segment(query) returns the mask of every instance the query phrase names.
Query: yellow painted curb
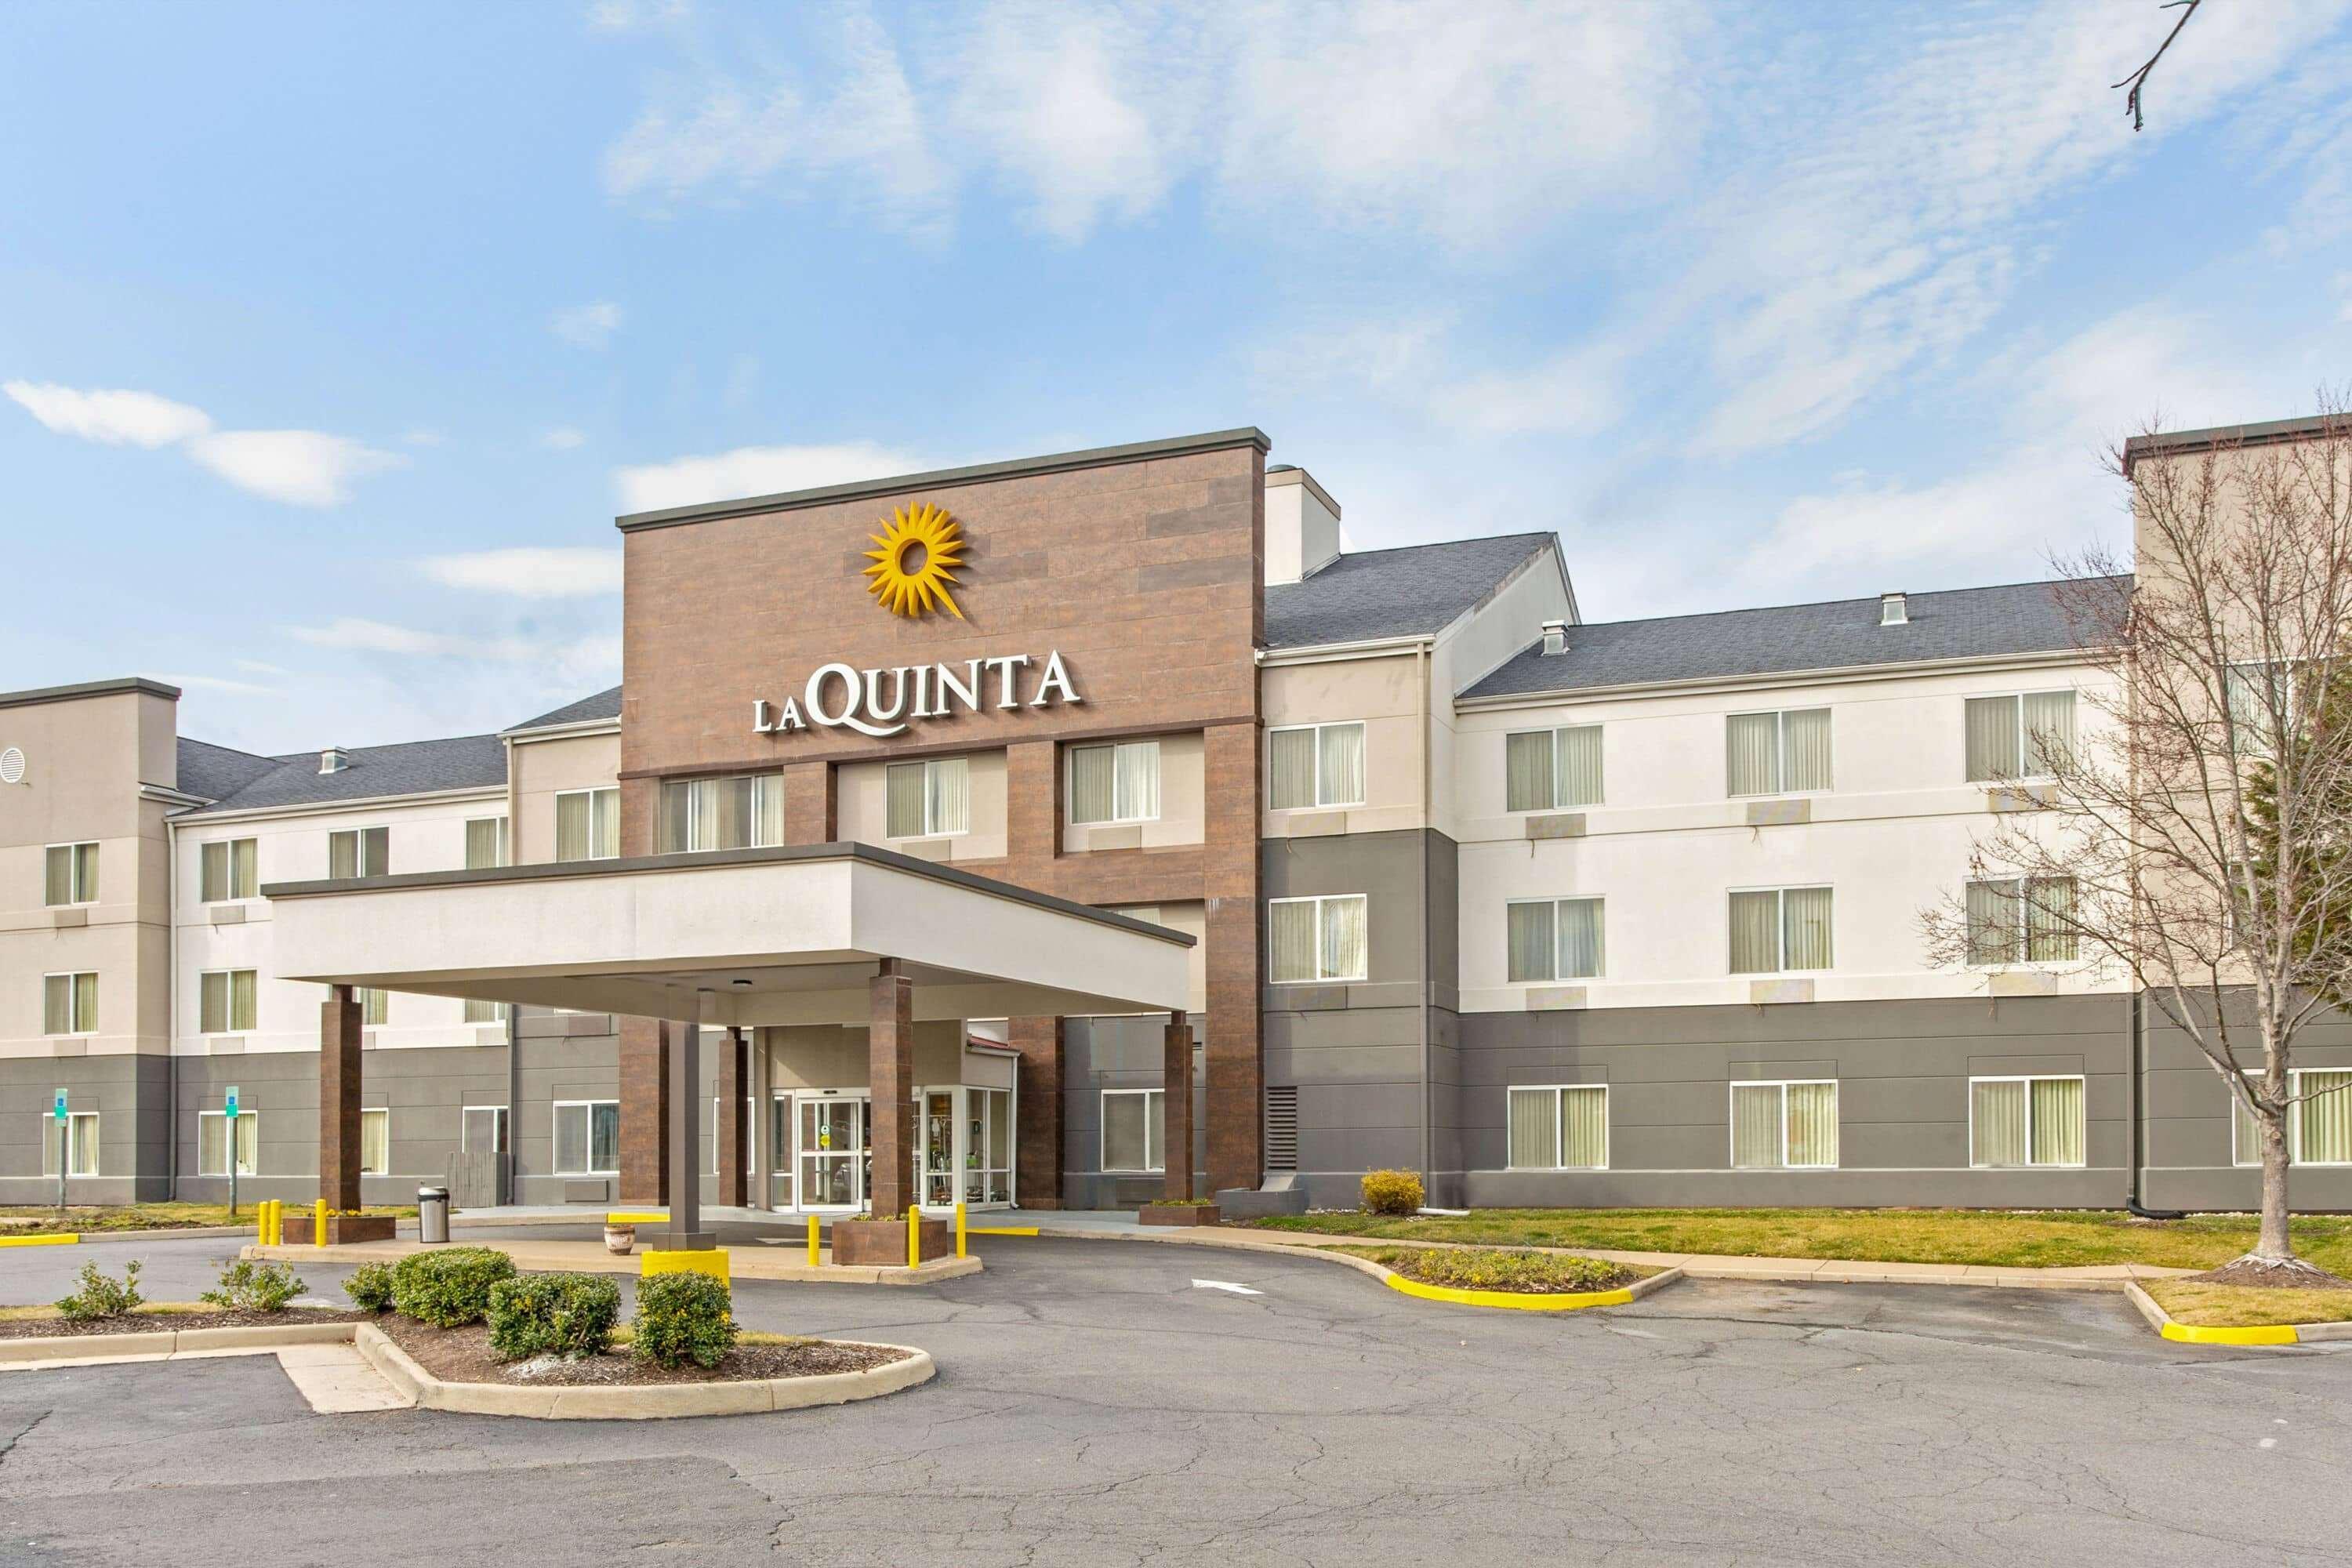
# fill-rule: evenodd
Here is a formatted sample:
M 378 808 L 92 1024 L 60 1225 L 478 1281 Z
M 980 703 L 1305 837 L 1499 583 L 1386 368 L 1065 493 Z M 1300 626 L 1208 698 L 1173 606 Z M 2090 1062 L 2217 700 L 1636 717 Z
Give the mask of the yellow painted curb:
M 685 1272 L 702 1272 L 719 1279 L 722 1283 L 730 1280 L 727 1248 L 708 1248 L 704 1249 L 649 1249 L 641 1255 L 641 1276 L 646 1277 Z
M 968 1226 L 966 1233 L 971 1236 L 997 1236 L 1034 1237 L 1040 1234 L 1037 1226 Z
M 1430 1285 L 1391 1271 L 1386 1278 L 1390 1288 L 1417 1298 L 1479 1307 L 1551 1311 L 1628 1304 L 1636 1298 L 1630 1288 L 1603 1292 L 1563 1293 L 1504 1292 L 1469 1289 Z
M 0 1247 L 23 1247 L 77 1244 L 81 1240 L 79 1234 L 60 1233 L 21 1236 L 0 1236 Z
M 2184 1324 L 2175 1321 L 2167 1321 L 2159 1330 L 2161 1337 L 2170 1341 L 2196 1343 L 2236 1345 L 2276 1345 L 2301 1343 L 2297 1329 L 2291 1325 L 2263 1325 L 2238 1327 L 2207 1327 Z
M 605 1216 L 605 1223 L 609 1225 L 625 1225 L 659 1224 L 667 1223 L 668 1216 L 666 1213 L 617 1211 L 608 1213 Z

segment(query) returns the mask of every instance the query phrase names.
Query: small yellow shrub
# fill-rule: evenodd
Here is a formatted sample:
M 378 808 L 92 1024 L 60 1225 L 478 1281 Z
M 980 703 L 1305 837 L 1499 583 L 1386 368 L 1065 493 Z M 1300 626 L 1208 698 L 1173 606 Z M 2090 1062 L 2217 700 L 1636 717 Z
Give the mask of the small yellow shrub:
M 1365 1173 L 1360 1183 L 1361 1204 L 1366 1211 L 1373 1215 L 1409 1215 L 1415 1214 L 1424 1204 L 1424 1192 L 1420 1177 L 1412 1172 L 1398 1170 L 1380 1170 Z

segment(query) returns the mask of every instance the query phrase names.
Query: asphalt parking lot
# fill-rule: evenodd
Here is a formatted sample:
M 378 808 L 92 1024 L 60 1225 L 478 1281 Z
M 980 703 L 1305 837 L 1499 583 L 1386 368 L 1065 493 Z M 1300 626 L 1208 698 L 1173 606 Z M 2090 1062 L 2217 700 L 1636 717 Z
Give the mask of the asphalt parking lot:
M 1685 1283 L 1628 1309 L 1555 1316 L 1458 1309 L 1404 1298 L 1356 1273 L 1305 1258 L 1101 1241 L 996 1239 L 985 1275 L 918 1289 L 745 1283 L 738 1315 L 753 1328 L 897 1340 L 933 1351 L 942 1373 L 924 1389 L 843 1409 L 676 1423 L 547 1424 L 408 1412 L 315 1416 L 268 1357 L 0 1374 L 0 1563 L 81 1564 L 609 1563 L 626 1552 L 697 1564 L 764 1552 L 820 1564 L 1458 1563 L 2039 1563 L 2097 1554 L 2144 1565 L 2352 1562 L 2352 1352 L 2179 1347 L 2149 1336 L 2118 1295 L 1952 1289 Z M 0 1264 L 0 1298 L 54 1297 L 83 1258 L 145 1258 L 151 1295 L 194 1295 L 232 1244 L 205 1240 L 17 1251 Z M 345 1271 L 307 1269 L 315 1289 Z

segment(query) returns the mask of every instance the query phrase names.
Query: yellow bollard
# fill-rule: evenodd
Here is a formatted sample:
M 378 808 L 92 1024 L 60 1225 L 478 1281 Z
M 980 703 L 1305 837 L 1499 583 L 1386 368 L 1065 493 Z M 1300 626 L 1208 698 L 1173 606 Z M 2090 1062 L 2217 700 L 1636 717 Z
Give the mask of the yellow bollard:
M 283 1231 L 284 1205 L 283 1200 L 270 1200 L 271 1246 L 282 1246 L 284 1241 Z
M 278 1200 L 264 1200 L 259 1206 L 259 1215 L 260 1243 L 265 1246 L 278 1246 Z
M 956 1257 L 960 1259 L 968 1257 L 968 1248 L 966 1221 L 966 1206 L 964 1202 L 959 1201 L 955 1206 Z
M 314 1208 L 313 1246 L 322 1247 L 327 1245 L 327 1227 L 329 1206 L 323 1196 L 317 1200 Z
M 267 1199 L 256 1204 L 255 1212 L 257 1231 L 256 1243 L 259 1246 L 268 1246 L 268 1215 Z
M 920 1262 L 919 1208 L 910 1205 L 906 1216 L 908 1264 L 910 1268 L 919 1267 Z
M 820 1224 L 817 1216 L 812 1214 L 807 1220 L 807 1257 L 809 1265 L 812 1268 L 821 1267 L 820 1242 Z

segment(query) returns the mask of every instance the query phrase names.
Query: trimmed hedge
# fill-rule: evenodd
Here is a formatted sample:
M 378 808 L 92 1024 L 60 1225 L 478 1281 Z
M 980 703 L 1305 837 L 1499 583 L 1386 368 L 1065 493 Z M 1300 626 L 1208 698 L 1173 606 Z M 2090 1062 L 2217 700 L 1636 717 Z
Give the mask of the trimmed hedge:
M 488 1315 L 489 1350 L 509 1362 L 547 1353 L 576 1358 L 601 1354 L 608 1349 L 620 1310 L 619 1286 L 610 1279 L 577 1273 L 524 1275 L 495 1282 L 489 1289 Z
M 402 1315 L 441 1328 L 453 1328 L 485 1320 L 489 1310 L 491 1287 L 516 1275 L 512 1258 L 496 1249 L 476 1247 L 452 1247 L 412 1254 L 401 1259 L 394 1269 L 393 1305 Z
M 1370 1214 L 1390 1215 L 1410 1215 L 1418 1212 L 1424 1203 L 1424 1190 L 1419 1175 L 1412 1172 L 1398 1170 L 1376 1170 L 1365 1173 L 1360 1180 L 1361 1206 Z
M 739 1329 L 731 1315 L 731 1296 L 727 1284 L 712 1276 L 696 1271 L 641 1278 L 636 1289 L 636 1310 L 632 1327 L 634 1353 L 669 1367 L 690 1362 L 706 1369 L 716 1367 L 737 1341 Z
M 395 1266 L 385 1262 L 373 1262 L 361 1265 L 344 1284 L 344 1292 L 356 1306 L 365 1310 L 382 1312 L 393 1304 L 395 1288 Z

